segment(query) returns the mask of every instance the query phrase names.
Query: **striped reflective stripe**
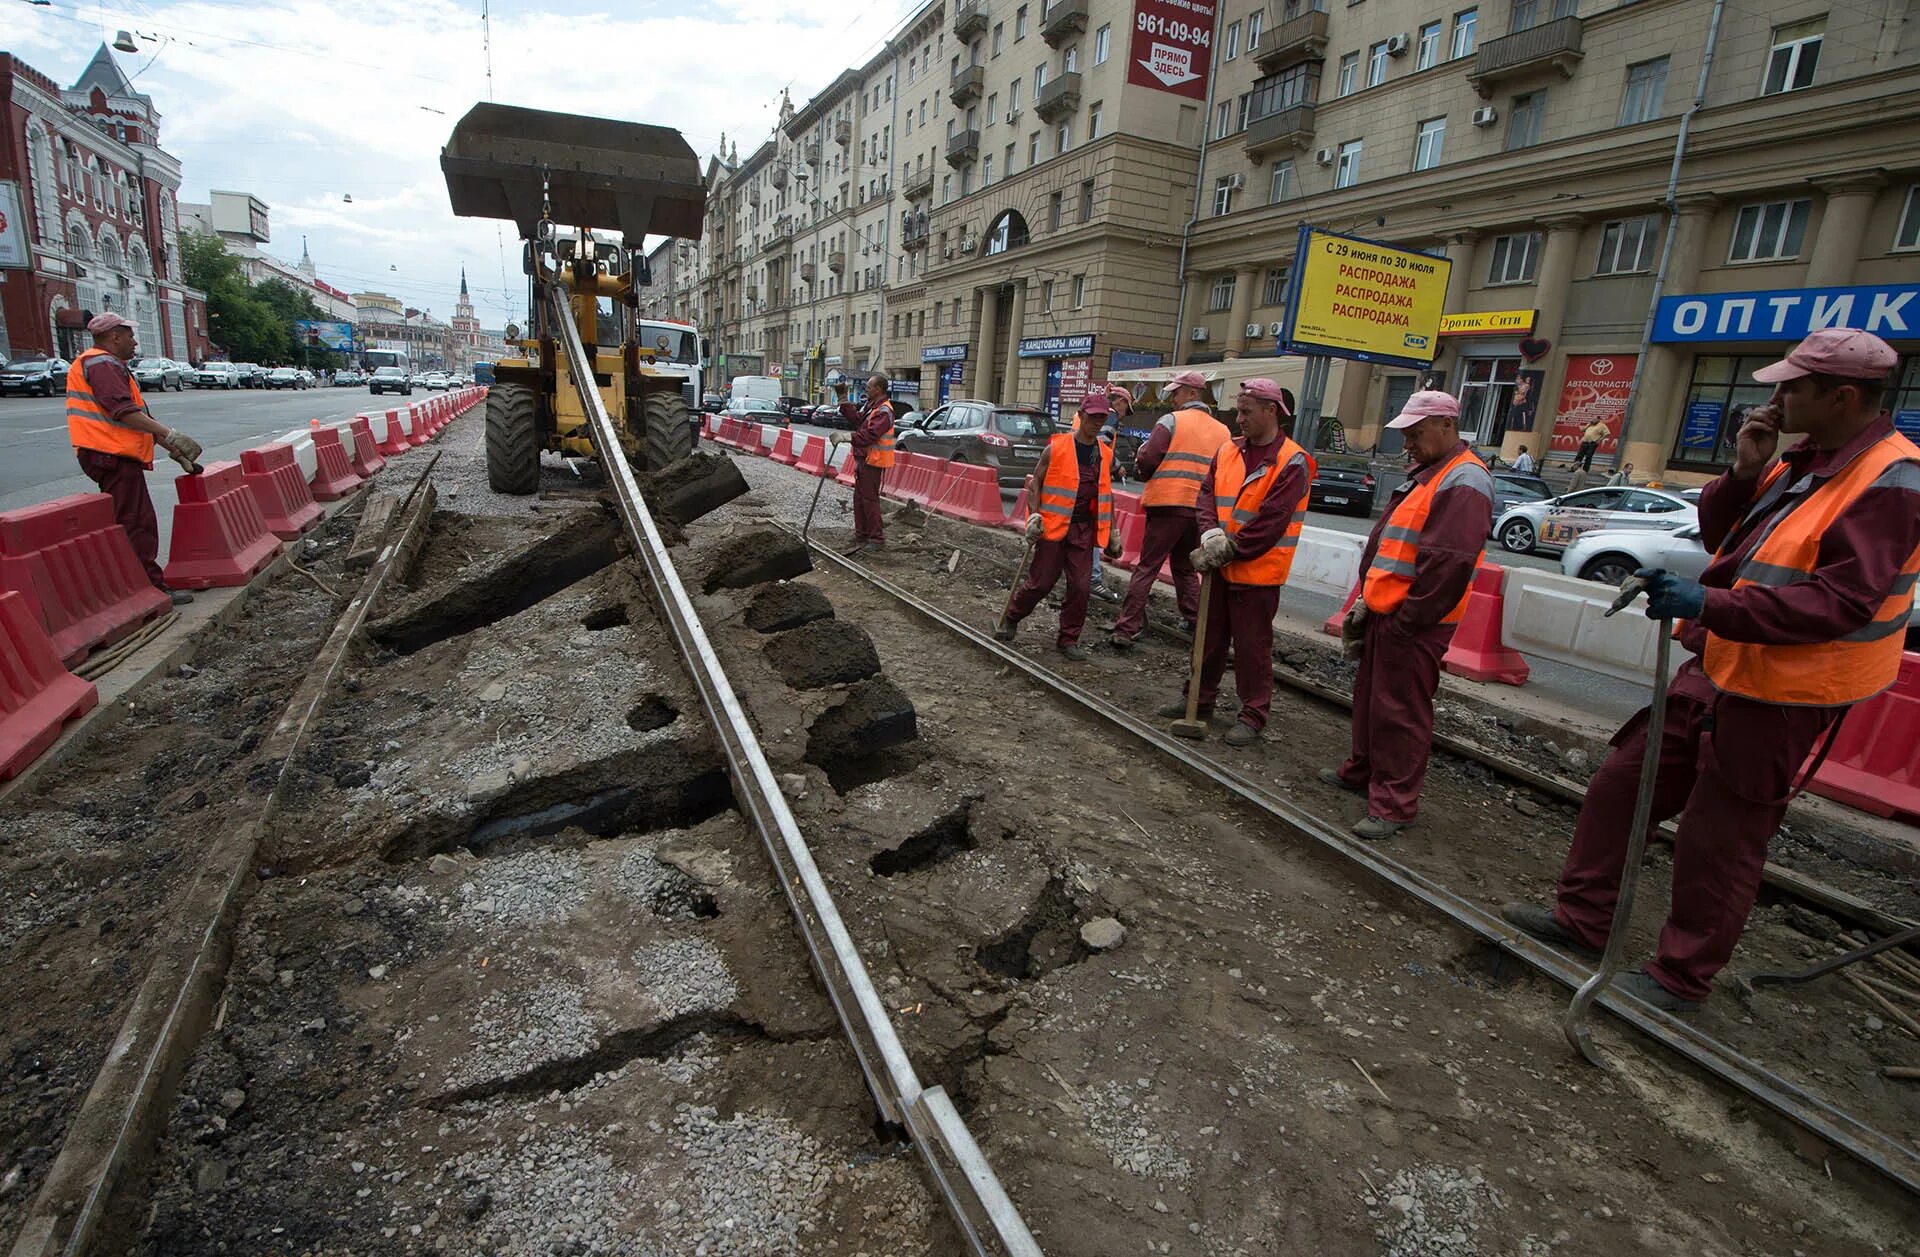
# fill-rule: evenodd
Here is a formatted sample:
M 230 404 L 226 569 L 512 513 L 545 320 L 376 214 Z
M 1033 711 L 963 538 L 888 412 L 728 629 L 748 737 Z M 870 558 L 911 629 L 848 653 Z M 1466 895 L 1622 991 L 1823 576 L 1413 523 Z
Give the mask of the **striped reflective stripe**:
M 1487 469 L 1477 461 L 1459 463 L 1442 477 L 1436 487 L 1436 492 L 1452 488 L 1469 488 L 1481 493 L 1491 499 L 1493 495 L 1493 480 Z
M 1419 534 L 1416 530 L 1393 524 L 1390 524 L 1383 529 L 1381 536 L 1383 541 L 1390 540 L 1401 541 L 1409 543 L 1417 543 L 1419 539 Z
M 1917 578 L 1920 578 L 1920 574 L 1912 573 L 1903 573 L 1897 577 L 1888 590 L 1888 596 L 1899 596 L 1907 594 L 1915 588 Z
M 1203 481 L 1205 477 L 1204 472 L 1172 470 L 1163 466 L 1154 473 L 1152 479 L 1158 479 L 1191 481 L 1197 483 Z
M 1393 558 L 1376 553 L 1371 568 L 1392 574 L 1411 578 L 1416 573 L 1413 561 Z
M 1198 453 L 1182 451 L 1168 450 L 1163 457 L 1162 466 L 1169 462 L 1188 463 L 1203 467 L 1209 466 L 1213 460 L 1209 457 Z
M 1273 545 L 1273 549 L 1280 550 L 1290 550 L 1296 548 L 1299 542 L 1298 525 L 1297 525 Z
M 1851 633 L 1845 635 L 1837 640 L 1848 642 L 1868 642 L 1882 640 L 1897 633 L 1903 633 L 1907 627 L 1907 615 L 1901 614 L 1894 617 L 1882 620 L 1876 620 Z
M 1043 514 L 1058 515 L 1071 517 L 1072 513 L 1071 505 L 1064 507 L 1048 504 L 1043 502 L 1038 511 Z
M 1873 483 L 1873 488 L 1890 488 L 1914 491 L 1920 491 L 1920 465 L 1910 461 L 1903 461 L 1894 464 L 1885 470 Z
M 1736 574 L 1737 578 L 1754 584 L 1772 587 L 1782 587 L 1811 580 L 1814 576 L 1811 572 L 1749 559 L 1742 563 Z

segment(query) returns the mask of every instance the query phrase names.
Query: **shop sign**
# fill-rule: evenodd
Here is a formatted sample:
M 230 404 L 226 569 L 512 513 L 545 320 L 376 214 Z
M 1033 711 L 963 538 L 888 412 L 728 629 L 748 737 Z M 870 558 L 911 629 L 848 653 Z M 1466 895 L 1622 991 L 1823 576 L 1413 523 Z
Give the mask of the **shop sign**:
M 1442 315 L 1438 334 L 1443 337 L 1474 336 L 1522 337 L 1530 335 L 1537 319 L 1537 310 L 1513 310 L 1507 311 L 1472 312 Z
M 923 347 L 921 354 L 921 362 L 948 362 L 963 361 L 968 357 L 969 345 L 963 343 Z
M 1284 329 L 1277 348 L 1280 353 L 1329 356 L 1418 369 L 1429 366 L 1437 353 L 1443 305 L 1452 263 L 1448 258 L 1302 225 Z
M 1089 356 L 1093 353 L 1094 334 L 1074 334 L 1076 335 L 1024 338 L 1018 343 L 1018 356 L 1022 358 L 1064 358 Z
M 800 370 L 798 366 L 794 364 L 784 364 L 781 371 L 782 379 L 786 381 L 798 381 L 800 374 Z
M 1610 430 L 1596 453 L 1610 457 L 1617 451 L 1617 438 L 1625 412 L 1637 354 L 1569 355 L 1549 448 L 1552 452 L 1570 457 L 1578 451 L 1582 431 L 1598 419 L 1605 422 Z
M 1075 358 L 1062 363 L 1060 390 L 1060 402 L 1063 407 L 1077 407 L 1086 395 L 1091 378 L 1091 358 Z
M 1793 289 L 1683 295 L 1663 298 L 1658 306 L 1652 340 L 1657 343 L 1696 343 L 1722 341 L 1798 341 L 1811 331 L 1834 327 L 1861 329 L 1890 340 L 1920 338 L 1920 284 L 1891 285 Z
M 1681 448 L 1695 450 L 1710 450 L 1716 442 L 1725 410 L 1721 403 L 1696 401 L 1688 404 L 1684 415 L 1680 442 Z M 1920 419 L 1920 412 L 1915 412 L 1916 419 Z
M 1127 83 L 1199 101 L 1205 100 L 1216 22 L 1217 0 L 1136 0 L 1127 72 Z
M 1164 364 L 1164 355 L 1158 352 L 1142 351 L 1126 349 L 1115 349 L 1111 351 L 1109 371 L 1157 368 Z
M 826 356 L 825 361 L 826 365 L 830 367 L 838 367 L 843 365 L 843 356 L 835 354 Z

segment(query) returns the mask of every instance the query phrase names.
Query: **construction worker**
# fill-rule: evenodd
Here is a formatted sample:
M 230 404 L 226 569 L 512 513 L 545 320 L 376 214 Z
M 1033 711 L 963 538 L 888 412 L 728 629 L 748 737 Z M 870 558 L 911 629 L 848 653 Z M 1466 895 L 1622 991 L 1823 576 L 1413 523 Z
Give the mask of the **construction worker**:
M 855 544 L 844 553 L 849 557 L 884 546 L 884 523 L 880 505 L 880 493 L 885 473 L 895 462 L 895 414 L 890 398 L 890 382 L 883 374 L 874 373 L 866 381 L 866 409 L 857 429 L 853 433 L 836 432 L 831 439 L 835 446 L 851 442 L 851 456 L 857 460 L 853 499 Z
M 1271 700 L 1273 619 L 1297 548 L 1310 493 L 1310 458 L 1282 427 L 1292 416 L 1286 392 L 1272 379 L 1256 378 L 1244 381 L 1235 404 L 1242 435 L 1219 444 L 1196 490 L 1195 525 L 1200 541 L 1189 560 L 1200 572 L 1213 573 L 1198 693 L 1200 715 L 1211 715 L 1231 647 L 1241 712 L 1224 740 L 1235 747 L 1255 742 L 1268 721 Z M 1162 715 L 1185 716 L 1184 700 L 1164 709 Z
M 1618 979 L 1620 987 L 1660 1009 L 1689 1012 L 1706 999 L 1742 932 L 1761 880 L 1768 842 L 1807 775 L 1802 768 L 1835 730 L 1848 708 L 1889 688 L 1897 677 L 1920 564 L 1920 447 L 1897 432 L 1880 403 L 1898 355 L 1883 340 L 1861 330 L 1829 329 L 1811 333 L 1784 360 L 1755 371 L 1754 380 L 1775 386 L 1770 402 L 1749 411 L 1737 432 L 1733 467 L 1703 490 L 1698 507 L 1701 541 L 1715 554 L 1698 581 L 1663 570 L 1646 570 L 1649 616 L 1677 620 L 1679 643 L 1693 652 L 1671 681 L 1652 798 L 1653 823 L 1679 815 L 1672 870 L 1672 902 L 1651 963 Z M 1615 734 L 1612 753 L 1591 779 L 1553 908 L 1510 903 L 1504 917 L 1539 938 L 1589 953 L 1601 951 L 1610 933 L 1649 729 L 1644 709 Z M 1781 432 L 1805 438 L 1778 454 Z
M 1416 391 L 1388 427 L 1402 431 L 1413 468 L 1372 530 L 1361 557 L 1361 579 L 1343 625 L 1343 642 L 1359 659 L 1353 692 L 1351 756 L 1337 769 L 1321 769 L 1321 781 L 1367 796 L 1367 814 L 1352 830 L 1369 841 L 1389 838 L 1414 820 L 1431 748 L 1434 696 L 1438 688 L 1442 658 L 1465 609 L 1471 583 L 1492 523 L 1493 483 L 1489 470 L 1458 435 L 1459 401 L 1443 391 Z
M 94 317 L 87 325 L 95 343 L 72 362 L 66 380 L 66 416 L 70 439 L 82 471 L 112 498 L 116 519 L 128 538 L 149 582 L 179 605 L 193 601 L 192 594 L 167 587 L 158 564 L 158 522 L 144 476 L 152 467 L 156 439 L 188 472 L 197 472 L 201 446 L 191 437 L 154 420 L 127 365 L 137 353 L 136 330 L 131 321 L 111 311 Z
M 1178 608 L 1182 619 L 1191 625 L 1198 612 L 1200 579 L 1189 560 L 1202 535 L 1193 506 L 1216 453 L 1233 438 L 1204 403 L 1206 381 L 1196 372 L 1184 372 L 1171 387 L 1176 409 L 1160 419 L 1135 458 L 1135 473 L 1146 482 L 1141 498 L 1145 519 L 1141 551 L 1108 642 L 1118 650 L 1130 650 L 1143 627 L 1150 594 L 1161 569 L 1170 559 Z
M 1078 662 L 1087 657 L 1077 642 L 1084 625 L 1091 587 L 1093 550 L 1097 544 L 1110 560 L 1119 557 L 1119 534 L 1112 527 L 1111 446 L 1098 438 L 1111 410 L 1105 393 L 1089 392 L 1077 410 L 1072 433 L 1055 433 L 1027 482 L 1028 501 L 1039 505 L 1026 521 L 1025 536 L 1034 548 L 1026 579 L 1012 599 L 1004 621 L 995 627 L 995 636 L 1004 642 L 1013 640 L 1018 625 L 1065 574 L 1067 586 L 1060 613 L 1056 644 L 1063 657 Z

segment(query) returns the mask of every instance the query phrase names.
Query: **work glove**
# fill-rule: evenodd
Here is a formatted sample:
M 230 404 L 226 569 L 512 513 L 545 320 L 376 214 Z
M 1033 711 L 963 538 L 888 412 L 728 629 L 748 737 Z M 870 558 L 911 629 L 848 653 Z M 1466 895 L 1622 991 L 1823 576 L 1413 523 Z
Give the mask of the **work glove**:
M 1037 513 L 1028 515 L 1023 534 L 1028 541 L 1037 541 L 1042 538 L 1044 527 L 1042 516 Z
M 837 447 L 848 443 L 851 438 L 851 434 L 843 431 L 836 431 L 830 435 L 830 444 Z
M 177 430 L 169 430 L 168 434 L 160 442 L 174 460 L 189 472 L 197 472 L 199 468 L 199 457 L 202 452 L 202 446 L 190 436 Z
M 1104 549 L 1104 554 L 1109 561 L 1118 561 L 1124 551 L 1119 537 L 1115 535 L 1110 540 L 1108 544 Z
M 1360 659 L 1364 652 L 1364 631 L 1369 612 L 1364 602 L 1356 600 L 1343 619 L 1341 627 L 1341 645 L 1343 658 L 1351 661 Z
M 1202 535 L 1200 547 L 1191 554 L 1191 561 L 1197 571 L 1210 572 L 1220 569 L 1233 560 L 1234 552 L 1232 541 L 1221 528 L 1213 528 Z
M 1706 590 L 1699 582 L 1663 569 L 1645 568 L 1636 572 L 1636 576 L 1645 582 L 1648 602 L 1646 613 L 1650 619 L 1695 619 L 1702 613 L 1706 599 Z

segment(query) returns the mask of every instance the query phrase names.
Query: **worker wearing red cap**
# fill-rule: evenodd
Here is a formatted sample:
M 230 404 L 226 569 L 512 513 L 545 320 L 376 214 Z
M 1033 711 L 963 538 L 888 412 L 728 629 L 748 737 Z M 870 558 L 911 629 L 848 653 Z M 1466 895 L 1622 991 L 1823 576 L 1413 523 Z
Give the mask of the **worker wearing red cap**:
M 192 602 L 192 595 L 166 586 L 158 562 L 158 522 L 144 476 L 152 467 L 156 439 L 188 472 L 197 472 L 201 446 L 192 438 L 153 419 L 127 364 L 138 353 L 135 326 L 122 315 L 110 312 L 93 317 L 87 325 L 95 343 L 72 362 L 66 380 L 66 420 L 80 469 L 113 501 L 116 520 L 126 534 L 149 582 L 177 604 Z
M 1441 390 L 1415 392 L 1388 427 L 1402 431 L 1413 468 L 1370 533 L 1360 561 L 1361 578 L 1343 626 L 1343 641 L 1359 658 L 1353 693 L 1351 756 L 1337 769 L 1321 769 L 1322 781 L 1367 796 L 1367 814 L 1352 830 L 1370 841 L 1389 838 L 1414 820 L 1431 749 L 1434 696 L 1438 687 L 1442 659 L 1463 611 L 1492 521 L 1493 483 L 1489 470 L 1458 435 L 1459 401 Z
M 1026 522 L 1026 538 L 1034 546 L 1027 577 L 1012 599 L 1007 615 L 994 631 L 998 640 L 1013 641 L 1018 623 L 1027 617 L 1065 574 L 1067 586 L 1061 608 L 1055 646 L 1068 660 L 1081 661 L 1087 657 L 1077 642 L 1084 626 L 1091 588 L 1094 547 L 1103 547 L 1109 560 L 1120 556 L 1120 537 L 1112 522 L 1111 446 L 1098 438 L 1111 410 L 1104 392 L 1089 392 L 1076 413 L 1072 434 L 1055 433 L 1027 482 L 1027 500 L 1038 505 Z
M 1630 994 L 1667 1011 L 1691 1011 L 1709 996 L 1714 975 L 1729 961 L 1758 890 L 1771 836 L 1808 774 L 1805 769 L 1850 707 L 1887 689 L 1897 678 L 1920 565 L 1920 447 L 1896 431 L 1881 402 L 1899 356 L 1884 340 L 1860 330 L 1828 329 L 1809 334 L 1784 360 L 1754 372 L 1754 380 L 1775 386 L 1770 401 L 1747 412 L 1737 436 L 1733 468 L 1702 490 L 1698 511 L 1701 540 L 1714 555 L 1698 581 L 1665 570 L 1646 570 L 1649 616 L 1678 620 L 1678 641 L 1693 653 L 1671 681 L 1652 803 L 1655 823 L 1678 815 L 1670 908 L 1650 964 L 1617 980 Z M 1644 710 L 1614 735 L 1612 752 L 1590 782 L 1553 908 L 1510 903 L 1506 919 L 1540 938 L 1587 952 L 1601 951 L 1610 933 L 1648 734 Z M 1780 453 L 1781 432 L 1805 438 Z
M 1117 650 L 1130 650 L 1144 625 L 1149 597 L 1163 565 L 1171 565 L 1177 604 L 1182 619 L 1190 624 L 1198 614 L 1200 578 L 1189 559 L 1200 538 L 1194 507 L 1203 481 L 1218 451 L 1232 436 L 1204 402 L 1207 382 L 1198 372 L 1188 371 L 1177 376 L 1167 389 L 1176 409 L 1160 419 L 1135 456 L 1135 473 L 1146 482 L 1140 498 L 1145 520 L 1140 554 L 1109 640 Z
M 1236 747 L 1257 741 L 1268 720 L 1272 693 L 1272 632 L 1280 591 L 1289 574 L 1307 508 L 1311 477 L 1309 457 L 1286 433 L 1283 424 L 1290 416 L 1284 392 L 1273 380 L 1256 378 L 1244 382 L 1235 404 L 1242 435 L 1224 442 L 1216 451 L 1198 487 L 1194 513 L 1200 541 L 1190 560 L 1200 572 L 1213 573 L 1198 691 L 1200 714 L 1211 714 L 1231 647 L 1240 712 L 1225 740 Z M 1185 716 L 1184 701 L 1166 708 L 1163 714 Z

